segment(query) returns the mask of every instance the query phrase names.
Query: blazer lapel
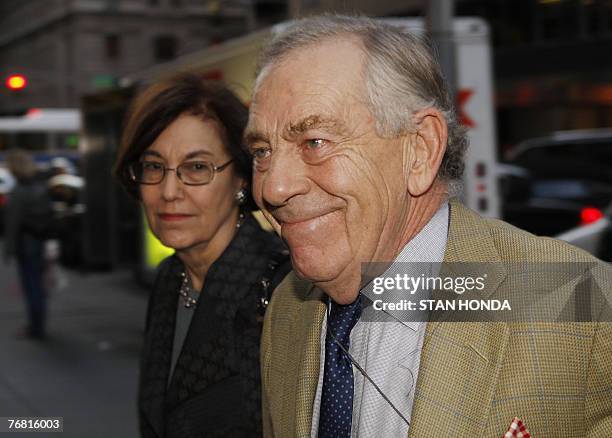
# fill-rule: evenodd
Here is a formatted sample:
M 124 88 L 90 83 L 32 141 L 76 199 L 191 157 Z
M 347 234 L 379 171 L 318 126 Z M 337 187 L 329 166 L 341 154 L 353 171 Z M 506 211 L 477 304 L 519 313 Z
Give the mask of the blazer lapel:
M 292 283 L 294 293 L 299 301 L 299 305 L 294 307 L 290 315 L 285 316 L 291 320 L 289 342 L 286 351 L 277 351 L 273 354 L 281 354 L 277 361 L 284 364 L 282 372 L 275 374 L 276 386 L 282 378 L 281 393 L 277 396 L 282 400 L 280 409 L 272 416 L 276 418 L 275 436 L 306 438 L 310 436 L 313 412 L 313 405 L 319 377 L 320 359 L 320 343 L 322 324 L 325 312 L 324 294 L 309 283 L 298 279 L 294 277 Z
M 421 357 L 409 436 L 413 438 L 435 436 L 482 436 L 486 424 L 509 337 L 509 330 L 505 322 L 474 322 L 464 323 L 437 321 L 427 324 Z M 494 293 L 505 278 L 506 272 L 488 229 L 477 215 L 454 200 L 450 203 L 450 222 L 448 239 L 441 276 L 457 274 L 457 263 L 466 262 L 487 263 L 487 287 L 478 298 L 484 298 Z
M 299 371 L 296 399 L 296 437 L 309 437 L 311 431 L 314 401 L 318 384 L 320 368 L 320 354 L 322 325 L 326 307 L 324 301 L 324 294 L 319 289 L 311 288 L 307 298 L 304 302 L 298 329 L 302 340 L 298 341 L 298 345 L 302 345 L 302 365 Z

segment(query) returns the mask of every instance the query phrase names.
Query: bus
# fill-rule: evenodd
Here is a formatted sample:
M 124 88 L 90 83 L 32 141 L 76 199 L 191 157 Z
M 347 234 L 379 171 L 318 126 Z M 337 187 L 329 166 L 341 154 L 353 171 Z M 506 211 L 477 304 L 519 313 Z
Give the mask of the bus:
M 34 108 L 7 115 L 0 115 L 0 161 L 3 161 L 3 153 L 8 149 L 19 148 L 32 152 L 36 162 L 43 168 L 51 160 L 59 156 L 67 158 L 77 165 L 79 153 L 79 134 L 81 126 L 80 110 L 71 108 Z
M 32 108 L 19 113 L 4 116 L 0 115 L 0 149 L 16 147 L 37 151 L 44 150 L 78 150 L 78 136 L 81 126 L 80 109 L 52 108 Z

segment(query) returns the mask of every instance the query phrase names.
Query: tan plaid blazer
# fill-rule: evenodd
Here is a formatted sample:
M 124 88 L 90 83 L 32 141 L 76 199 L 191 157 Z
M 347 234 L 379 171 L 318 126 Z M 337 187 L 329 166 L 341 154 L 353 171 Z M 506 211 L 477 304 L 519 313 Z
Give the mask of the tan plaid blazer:
M 534 437 L 612 437 L 612 323 L 540 323 L 536 324 L 496 322 L 482 323 L 438 323 L 427 325 L 414 401 L 409 438 L 466 437 L 502 437 L 516 415 L 521 419 Z M 325 310 L 322 292 L 290 274 L 277 290 L 267 312 L 263 330 L 261 350 L 264 436 L 285 438 L 310 436 L 313 405 L 319 373 L 321 327 Z M 593 258 L 584 252 L 554 239 L 536 237 L 500 221 L 485 219 L 453 200 L 445 262 L 468 261 L 498 263 L 498 277 L 492 280 L 499 285 L 504 283 L 504 262 L 519 261 L 546 262 L 593 262 Z

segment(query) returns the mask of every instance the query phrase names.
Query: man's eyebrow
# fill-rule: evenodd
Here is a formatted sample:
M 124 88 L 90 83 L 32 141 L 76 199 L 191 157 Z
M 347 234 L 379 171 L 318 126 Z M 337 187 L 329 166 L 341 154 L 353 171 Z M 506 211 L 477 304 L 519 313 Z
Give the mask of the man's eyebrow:
M 315 114 L 305 117 L 291 124 L 284 129 L 283 138 L 293 139 L 310 130 L 315 129 L 322 129 L 332 133 L 342 135 L 346 133 L 346 128 L 341 122 L 336 119 Z M 244 143 L 247 148 L 256 143 L 264 143 L 268 144 L 270 141 L 268 136 L 261 132 L 254 129 L 246 132 L 244 136 Z
M 269 143 L 269 141 L 268 137 L 261 132 L 260 131 L 250 130 L 252 131 L 247 131 L 244 136 L 244 144 L 247 148 L 256 143 Z
M 336 119 L 314 114 L 303 118 L 294 123 L 290 123 L 289 125 L 285 130 L 285 137 L 290 138 L 294 138 L 309 130 L 316 129 L 322 129 L 335 134 L 341 134 L 345 133 L 345 128 L 343 124 Z

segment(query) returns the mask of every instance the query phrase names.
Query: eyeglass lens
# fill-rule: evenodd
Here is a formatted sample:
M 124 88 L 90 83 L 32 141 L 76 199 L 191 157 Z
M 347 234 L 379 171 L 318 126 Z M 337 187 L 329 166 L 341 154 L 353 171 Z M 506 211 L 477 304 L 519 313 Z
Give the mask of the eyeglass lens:
M 151 184 L 157 184 L 163 181 L 166 171 L 175 171 L 180 180 L 187 184 L 205 184 L 210 182 L 214 175 L 214 168 L 211 163 L 198 161 L 181 163 L 176 169 L 167 169 L 162 163 L 153 161 L 140 161 L 135 163 L 131 167 L 131 171 L 134 178 L 138 183 Z

